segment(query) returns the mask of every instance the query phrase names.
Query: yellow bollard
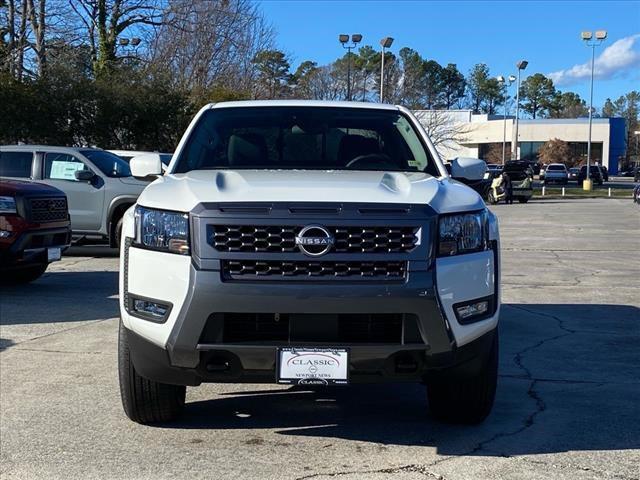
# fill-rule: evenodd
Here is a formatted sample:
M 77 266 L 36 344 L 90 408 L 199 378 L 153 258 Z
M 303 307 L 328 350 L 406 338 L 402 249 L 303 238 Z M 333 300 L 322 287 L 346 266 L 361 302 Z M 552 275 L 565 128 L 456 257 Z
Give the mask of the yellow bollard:
M 591 191 L 593 186 L 593 181 L 592 183 L 591 179 L 585 179 L 583 182 L 583 190 L 586 191 Z

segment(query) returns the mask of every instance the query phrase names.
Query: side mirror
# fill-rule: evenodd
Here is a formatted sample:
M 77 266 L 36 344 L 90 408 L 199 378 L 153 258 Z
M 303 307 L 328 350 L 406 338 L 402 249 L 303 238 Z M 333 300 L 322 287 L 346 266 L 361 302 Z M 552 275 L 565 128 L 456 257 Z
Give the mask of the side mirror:
M 88 182 L 92 180 L 94 178 L 95 174 L 90 170 L 76 170 L 74 173 L 76 180 L 83 182 Z
M 460 180 L 469 180 L 474 181 L 483 179 L 487 168 L 486 162 L 480 159 L 464 157 L 458 157 L 451 161 L 451 168 L 450 173 L 453 178 Z
M 134 177 L 143 178 L 162 175 L 162 164 L 160 155 L 155 153 L 150 153 L 133 157 L 129 163 L 132 174 Z

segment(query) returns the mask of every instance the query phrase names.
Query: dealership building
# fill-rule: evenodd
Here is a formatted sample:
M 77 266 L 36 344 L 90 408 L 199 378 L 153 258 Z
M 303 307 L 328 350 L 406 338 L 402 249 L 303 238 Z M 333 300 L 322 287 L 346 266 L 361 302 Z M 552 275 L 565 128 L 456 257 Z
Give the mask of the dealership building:
M 509 159 L 512 139 L 515 132 L 515 117 L 507 116 L 506 121 L 502 115 L 473 114 L 471 110 L 430 111 L 423 110 L 414 112 L 430 134 L 437 137 L 431 130 L 446 131 L 441 137 L 456 139 L 442 142 L 438 147 L 441 154 L 446 160 L 458 157 L 472 157 L 490 160 L 501 159 L 503 142 L 506 137 L 506 155 Z M 547 141 L 556 138 L 567 141 L 575 157 L 587 160 L 588 118 L 575 119 L 519 119 L 518 137 L 519 159 L 535 162 L 538 158 L 538 150 Z M 618 173 L 618 167 L 625 155 L 626 126 L 624 118 L 594 118 L 592 126 L 592 161 L 608 167 L 611 174 Z

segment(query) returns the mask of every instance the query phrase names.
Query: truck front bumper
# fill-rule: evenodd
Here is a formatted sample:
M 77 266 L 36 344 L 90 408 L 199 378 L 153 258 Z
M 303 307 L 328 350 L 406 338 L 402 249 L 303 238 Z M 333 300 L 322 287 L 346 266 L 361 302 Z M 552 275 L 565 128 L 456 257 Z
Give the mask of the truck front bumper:
M 69 227 L 63 227 L 40 229 L 29 230 L 22 233 L 9 245 L 0 250 L 0 268 L 11 270 L 29 266 L 36 264 L 48 263 L 47 256 L 47 248 L 59 248 L 63 251 L 69 247 L 71 240 L 71 233 Z
M 190 264 L 187 295 L 177 312 L 164 348 L 147 340 L 133 330 L 129 332 L 132 360 L 139 375 L 162 383 L 196 385 L 205 382 L 251 383 L 276 383 L 276 358 L 280 347 L 294 346 L 347 347 L 349 351 L 349 377 L 351 382 L 422 381 L 430 371 L 465 364 L 471 369 L 482 364 L 483 355 L 491 346 L 493 329 L 461 347 L 457 346 L 436 292 L 434 270 L 410 271 L 403 282 L 302 282 L 236 281 L 223 281 L 220 271 L 200 270 Z M 409 323 L 403 323 L 401 341 L 386 343 L 307 342 L 290 339 L 276 341 L 246 342 L 225 341 L 222 336 L 207 337 L 205 332 L 215 314 L 282 314 L 296 316 L 303 322 L 319 322 L 323 316 L 355 314 L 399 315 L 413 320 L 415 327 L 411 341 L 405 331 Z M 137 316 L 129 307 L 128 321 L 137 325 L 151 323 Z M 154 300 L 125 290 L 125 301 L 130 307 L 134 298 Z

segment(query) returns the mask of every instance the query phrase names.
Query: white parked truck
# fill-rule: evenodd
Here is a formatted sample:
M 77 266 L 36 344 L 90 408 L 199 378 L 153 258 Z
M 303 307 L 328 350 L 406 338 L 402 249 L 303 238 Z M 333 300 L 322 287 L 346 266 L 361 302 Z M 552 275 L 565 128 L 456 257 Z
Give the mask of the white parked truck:
M 198 113 L 184 135 L 166 173 L 147 187 L 123 219 L 120 275 L 119 375 L 124 411 L 134 422 L 149 423 L 172 420 L 184 409 L 186 387 L 208 382 L 259 382 L 309 386 L 344 385 L 361 382 L 420 382 L 426 384 L 429 409 L 440 420 L 468 423 L 482 422 L 492 408 L 497 380 L 500 258 L 498 222 L 477 193 L 458 180 L 481 180 L 487 165 L 476 159 L 454 159 L 449 175 L 426 133 L 407 108 L 381 104 L 305 101 L 259 101 L 209 104 Z M 132 159 L 131 169 L 139 177 L 161 174 L 160 161 Z

